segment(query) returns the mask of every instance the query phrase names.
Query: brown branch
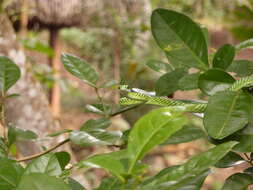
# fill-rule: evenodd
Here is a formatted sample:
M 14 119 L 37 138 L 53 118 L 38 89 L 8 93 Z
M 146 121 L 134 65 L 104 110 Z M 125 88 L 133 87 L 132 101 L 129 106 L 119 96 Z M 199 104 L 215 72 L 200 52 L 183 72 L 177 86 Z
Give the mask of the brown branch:
M 52 147 L 47 150 L 40 153 L 25 157 L 17 160 L 19 162 L 21 162 L 31 160 L 35 158 L 39 157 L 48 153 L 56 149 L 61 146 L 70 141 L 69 137 L 68 139 L 66 139 L 63 141 Z
M 110 114 L 110 117 L 112 117 L 123 113 L 129 111 L 138 107 L 145 104 L 147 102 L 145 101 L 141 102 L 143 103 L 132 105 L 134 106 L 130 106 L 123 109 Z

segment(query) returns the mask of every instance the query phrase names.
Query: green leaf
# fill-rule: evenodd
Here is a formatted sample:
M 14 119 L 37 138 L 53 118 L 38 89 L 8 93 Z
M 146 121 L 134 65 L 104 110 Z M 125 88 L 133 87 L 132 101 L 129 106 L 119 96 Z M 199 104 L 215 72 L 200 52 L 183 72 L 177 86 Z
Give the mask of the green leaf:
M 178 83 L 179 79 L 181 79 L 187 72 L 183 69 L 177 69 L 169 73 L 167 73 L 161 76 L 156 83 L 155 86 L 156 95 L 159 96 L 167 96 L 173 93 L 178 90 L 179 90 Z
M 107 178 L 103 180 L 99 187 L 94 189 L 95 190 L 125 190 L 124 185 L 116 178 Z
M 96 120 L 92 119 L 91 119 L 87 121 L 81 126 L 80 130 L 84 130 L 85 131 L 95 129 L 105 129 L 111 125 L 111 121 L 109 119 L 105 118 L 101 118 Z
M 106 170 L 111 173 L 117 177 L 122 181 L 124 181 L 123 173 L 124 174 L 126 174 L 126 167 L 124 163 L 124 159 L 125 161 L 127 157 L 126 151 L 124 150 L 120 151 L 114 152 L 104 154 L 96 155 L 89 158 L 85 160 L 78 163 L 78 166 L 81 167 L 87 166 L 95 168 L 102 168 Z
M 158 72 L 169 72 L 173 71 L 173 69 L 171 65 L 167 63 L 157 60 L 150 60 L 146 63 L 146 67 L 147 66 L 151 69 Z
M 204 115 L 204 126 L 210 136 L 216 139 L 220 139 L 224 138 L 245 127 L 246 124 L 250 121 L 252 109 L 252 99 L 251 95 L 242 91 L 233 92 L 227 91 L 219 92 L 210 98 Z
M 226 70 L 232 62 L 235 56 L 235 50 L 234 46 L 233 46 L 229 44 L 226 44 L 219 48 L 214 56 L 213 61 L 213 67 L 215 68 L 219 68 L 223 70 Z
M 164 145 L 172 144 L 176 144 L 188 142 L 204 137 L 205 137 L 205 133 L 200 129 L 192 125 L 186 125 L 181 129 L 179 130 L 167 139 L 163 144 Z
M 234 147 L 234 150 L 240 152 L 244 153 L 248 152 L 252 152 L 253 150 L 253 135 L 242 135 L 240 136 L 236 136 L 235 138 L 239 143 L 238 145 Z
M 66 129 L 62 129 L 64 130 L 57 131 L 46 136 L 52 137 L 55 137 L 63 134 L 72 132 L 74 130 Z
M 243 172 L 251 176 L 253 175 L 253 167 L 248 167 L 250 168 L 245 169 Z
M 21 72 L 18 66 L 11 60 L 7 57 L 3 56 L 0 56 L 0 90 L 2 93 L 5 92 L 18 81 L 19 77 L 20 79 Z
M 178 181 L 174 184 L 169 184 L 171 183 L 166 184 L 166 182 L 160 184 L 156 182 L 160 180 L 159 179 L 167 175 L 168 175 L 168 173 L 174 169 L 180 167 L 178 166 L 173 166 L 169 168 L 167 168 L 158 173 L 156 176 L 152 177 L 148 184 L 144 184 L 146 185 L 140 190 L 151 190 L 155 188 L 155 189 L 164 190 L 200 190 L 205 179 L 208 175 L 210 172 L 209 170 L 205 170 L 205 171 L 197 175 L 193 175 L 183 179 L 184 180 Z
M 75 180 L 71 178 L 68 178 L 68 183 L 70 187 L 71 190 L 85 190 L 85 189 L 80 183 Z
M 176 188 L 175 189 L 172 187 L 177 187 L 177 185 L 179 185 L 185 181 L 188 181 L 189 178 L 193 178 L 199 175 L 200 175 L 207 170 L 207 169 L 215 164 L 228 153 L 237 142 L 226 142 L 211 149 L 206 152 L 200 153 L 201 154 L 195 156 L 190 159 L 184 164 L 178 167 L 176 167 L 164 173 L 158 177 L 157 178 L 154 183 L 149 184 L 155 187 L 157 184 L 156 189 L 161 188 L 164 186 L 166 190 L 168 189 L 173 190 L 179 190 Z
M 84 61 L 77 57 L 69 54 L 62 54 L 61 59 L 64 66 L 69 72 L 78 78 L 82 80 L 88 84 L 94 87 L 95 87 L 98 79 L 98 75 L 94 69 L 88 64 Z
M 253 46 L 253 39 L 249 39 L 247 40 L 242 42 L 237 45 L 236 46 L 236 50 L 239 51 L 240 51 L 246 48 L 252 48 Z
M 74 131 L 70 133 L 70 139 L 74 144 L 86 146 L 93 145 L 112 145 L 118 140 L 121 138 L 122 134 L 120 131 L 107 131 L 103 129 L 93 129 L 95 130 L 83 131 Z
M 209 45 L 210 39 L 208 28 L 202 25 L 200 25 L 202 32 L 204 35 L 206 41 L 207 47 Z
M 8 153 L 8 146 L 7 146 L 3 137 L 0 137 L 0 158 L 5 157 L 6 157 L 6 156 Z
M 215 69 L 211 69 L 207 71 L 199 76 L 199 78 L 198 85 L 201 91 L 208 95 L 213 95 L 218 92 L 221 91 L 223 91 L 230 87 L 235 81 L 235 80 L 232 76 L 225 72 L 221 70 Z
M 110 113 L 111 111 L 111 107 L 107 105 L 103 104 L 104 105 L 100 104 L 89 104 L 85 106 L 86 110 L 87 111 L 93 113 L 95 113 L 101 115 L 105 115 L 106 113 Z
M 200 74 L 201 73 L 192 73 L 194 74 L 190 74 L 186 75 L 179 79 L 178 86 L 179 89 L 182 90 L 191 90 L 198 89 L 198 81 Z
M 253 177 L 252 177 L 249 175 L 241 173 L 237 173 L 230 176 L 230 177 L 226 179 L 225 183 L 222 188 L 222 190 L 244 190 L 248 189 L 248 186 L 252 184 L 253 184 Z
M 38 135 L 33 132 L 29 130 L 25 130 L 12 126 L 10 126 L 8 132 L 8 145 L 10 146 L 14 143 L 18 141 L 25 141 L 37 139 Z
M 70 154 L 67 152 L 61 151 L 63 152 L 56 152 L 55 155 L 57 159 L 59 164 L 60 164 L 62 170 L 64 170 L 66 165 L 70 162 L 71 158 Z M 57 166 L 58 168 L 58 163 Z
M 20 96 L 20 94 L 19 94 L 13 93 L 15 94 L 10 94 L 6 96 L 7 99 L 16 98 Z
M 128 151 L 131 161 L 129 169 L 129 173 L 131 173 L 137 161 L 144 157 L 149 151 L 157 145 L 161 144 L 167 139 L 174 133 L 183 127 L 182 126 L 186 123 L 186 118 L 179 113 L 172 113 L 169 108 L 160 108 L 162 109 L 157 109 L 150 112 L 138 120 L 135 124 L 129 135 L 128 144 Z
M 233 61 L 231 65 L 228 67 L 227 71 L 229 72 L 233 72 L 237 74 L 236 76 L 239 77 L 244 77 L 249 76 L 253 74 L 253 62 L 248 60 L 236 60 L 234 61 Z
M 242 163 L 246 161 L 239 155 L 233 152 L 230 152 L 226 155 L 220 160 L 215 164 L 215 167 L 222 168 L 226 168 L 234 166 Z
M 238 131 L 227 137 L 220 140 L 209 137 L 209 141 L 214 144 L 220 144 L 229 141 L 235 141 L 239 142 L 233 149 L 234 151 L 242 153 L 253 152 L 253 130 L 252 125 L 250 122 L 246 127 L 241 130 Z
M 26 174 L 37 173 L 41 173 L 46 174 L 52 176 L 57 176 L 61 175 L 62 171 L 61 166 L 55 154 L 50 153 L 42 156 L 34 160 L 28 164 L 26 168 L 24 173 Z
M 117 88 L 119 86 L 119 82 L 115 80 L 111 80 L 101 85 L 99 88 Z
M 19 165 L 16 161 L 5 158 L 0 158 L 0 189 L 3 190 L 16 190 L 17 185 L 19 181 L 24 169 Z
M 40 173 L 30 173 L 32 174 L 27 174 L 22 176 L 21 180 L 16 190 L 71 190 L 65 182 L 61 179 L 55 177 Z
M 208 59 L 208 55 L 207 46 L 206 42 L 205 37 L 199 25 L 194 22 L 188 17 L 183 14 L 171 10 L 161 9 L 157 9 L 152 13 L 151 20 L 151 26 L 153 35 L 160 48 L 164 50 L 169 60 L 173 66 L 178 67 L 195 67 L 201 69 L 205 69 L 209 66 Z
M 53 57 L 54 53 L 54 51 L 51 47 L 46 44 L 45 44 L 38 40 L 38 38 L 34 38 L 30 37 L 31 38 L 27 38 L 21 41 L 21 42 L 24 46 L 26 49 L 30 50 L 35 51 L 46 54 L 47 55 L 50 57 Z

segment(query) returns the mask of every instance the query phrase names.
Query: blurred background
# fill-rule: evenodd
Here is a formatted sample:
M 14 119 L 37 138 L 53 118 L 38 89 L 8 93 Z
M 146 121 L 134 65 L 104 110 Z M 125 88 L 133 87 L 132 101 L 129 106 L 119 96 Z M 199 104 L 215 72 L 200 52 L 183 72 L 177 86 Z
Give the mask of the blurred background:
M 236 44 L 241 41 L 253 37 L 253 0 L 231 0 L 227 1 L 215 0 L 0 0 L 0 53 L 10 56 L 22 68 L 22 78 L 12 91 L 22 95 L 8 103 L 8 120 L 23 128 L 33 130 L 42 136 L 60 129 L 76 129 L 89 119 L 99 117 L 86 111 L 86 106 L 97 102 L 97 97 L 93 89 L 68 74 L 62 67 L 60 60 L 61 53 L 71 53 L 84 59 L 100 73 L 100 85 L 110 80 L 116 84 L 125 84 L 150 91 L 154 91 L 154 84 L 161 74 L 150 69 L 145 65 L 152 61 L 160 61 L 167 62 L 166 58 L 155 43 L 150 30 L 150 17 L 153 9 L 160 7 L 179 11 L 189 16 L 209 30 L 210 43 L 209 48 L 210 53 L 220 46 L 227 43 Z M 150 174 L 156 173 L 165 167 L 181 163 L 191 156 L 206 149 L 209 145 L 206 141 L 201 139 L 193 142 L 176 145 L 163 146 L 155 150 L 145 158 L 145 162 L 151 164 Z M 112 127 L 123 130 L 130 128 L 137 119 L 152 108 L 144 106 L 135 110 L 130 111 L 112 119 Z M 87 171 L 79 171 L 73 175 L 89 189 L 96 187 L 107 174 L 102 170 L 94 169 Z M 109 147 L 80 147 L 71 145 L 71 147 L 64 147 L 73 153 L 73 160 L 79 160 L 91 155 L 110 151 Z M 221 186 L 224 179 L 239 168 L 216 170 L 206 181 L 205 189 L 218 190 Z M 119 101 L 120 94 L 116 88 L 102 91 L 105 103 L 115 103 Z M 190 91 L 184 92 L 180 91 L 174 94 L 174 98 L 182 98 L 197 99 L 201 94 L 197 91 Z M 252 50 L 248 49 L 241 52 L 237 58 L 253 60 Z M 30 154 L 38 150 L 33 144 L 30 149 L 22 150 L 22 154 Z M 44 145 L 53 144 L 52 140 L 45 139 L 40 142 Z M 201 120 L 194 119 L 190 121 L 196 125 L 201 125 Z

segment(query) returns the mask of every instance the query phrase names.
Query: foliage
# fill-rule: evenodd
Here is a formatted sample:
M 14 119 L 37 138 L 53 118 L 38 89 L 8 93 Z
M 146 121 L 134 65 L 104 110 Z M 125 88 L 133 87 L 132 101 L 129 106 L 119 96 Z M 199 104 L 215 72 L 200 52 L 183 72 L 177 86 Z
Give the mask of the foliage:
M 157 94 L 134 88 L 130 88 L 126 85 L 120 85 L 110 81 L 104 85 L 99 83 L 101 76 L 88 63 L 73 55 L 67 54 L 62 54 L 62 62 L 67 71 L 95 89 L 99 103 L 87 106 L 88 110 L 99 115 L 100 119 L 88 121 L 81 126 L 79 130 L 64 130 L 48 135 L 52 137 L 67 133 L 68 138 L 56 145 L 38 154 L 18 159 L 11 152 L 11 148 L 19 141 L 35 140 L 38 136 L 30 131 L 25 131 L 6 123 L 4 114 L 5 106 L 5 100 L 10 97 L 8 93 L 9 88 L 15 84 L 20 76 L 20 70 L 8 57 L 0 56 L 1 122 L 3 129 L 3 135 L 0 140 L 0 189 L 11 190 L 25 190 L 29 189 L 40 190 L 44 189 L 53 190 L 81 190 L 85 188 L 70 177 L 70 170 L 82 168 L 102 168 L 112 175 L 103 180 L 97 190 L 149 190 L 153 189 L 170 190 L 181 190 L 186 189 L 199 190 L 210 172 L 211 167 L 227 168 L 245 162 L 253 164 L 252 155 L 247 154 L 253 152 L 252 111 L 253 99 L 252 95 L 253 77 L 253 70 L 244 70 L 250 63 L 242 64 L 234 59 L 236 52 L 251 45 L 245 42 L 235 47 L 231 45 L 225 45 L 218 49 L 212 60 L 208 52 L 207 42 L 204 33 L 200 26 L 188 17 L 175 11 L 163 9 L 155 9 L 151 17 L 152 32 L 157 43 L 168 59 L 170 66 L 162 61 L 149 62 L 148 66 L 156 71 L 166 72 L 157 80 L 155 88 Z M 154 176 L 147 176 L 148 166 L 143 161 L 144 157 L 157 146 L 182 143 L 192 141 L 200 138 L 205 138 L 214 146 L 208 150 L 192 157 L 183 164 L 166 168 Z M 69 166 L 70 156 L 67 152 L 53 152 L 57 147 L 69 142 L 87 147 L 96 145 L 117 147 L 118 151 L 91 156 Z M 161 107 L 151 111 L 139 119 L 132 128 L 126 131 L 113 131 L 108 129 L 112 117 L 145 104 Z M 252 167 L 235 174 L 226 180 L 222 189 L 245 189 L 253 183 Z M 165 97 L 180 89 L 185 90 L 199 89 L 206 94 L 205 101 L 187 100 L 176 100 Z M 103 97 L 100 93 L 101 89 L 110 89 L 113 85 L 127 95 L 121 98 L 120 105 L 108 105 L 104 103 Z M 202 129 L 188 123 L 186 112 L 195 115 L 204 115 L 203 122 L 204 128 Z M 247 76 L 236 80 L 228 71 Z M 27 164 L 21 165 L 20 162 L 33 160 Z M 190 68 L 195 68 L 195 73 L 190 72 Z

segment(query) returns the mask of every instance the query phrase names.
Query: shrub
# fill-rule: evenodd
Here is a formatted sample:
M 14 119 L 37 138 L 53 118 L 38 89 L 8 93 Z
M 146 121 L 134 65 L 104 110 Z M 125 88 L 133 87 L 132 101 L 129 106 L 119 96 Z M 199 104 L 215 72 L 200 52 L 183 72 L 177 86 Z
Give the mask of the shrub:
M 103 180 L 97 190 L 149 190 L 153 189 L 168 190 L 199 190 L 212 167 L 225 168 L 246 162 L 252 166 L 253 139 L 252 112 L 253 99 L 252 98 L 253 72 L 252 68 L 253 62 L 246 60 L 234 60 L 237 52 L 252 45 L 252 39 L 234 46 L 227 43 L 217 50 L 214 55 L 208 55 L 208 33 L 206 29 L 200 26 L 185 15 L 171 10 L 159 9 L 153 11 L 151 22 L 152 33 L 158 45 L 164 52 L 169 61 L 170 65 L 162 61 L 151 61 L 146 65 L 158 72 L 166 72 L 157 81 L 155 87 L 156 94 L 118 84 L 113 80 L 99 86 L 99 75 L 89 64 L 77 57 L 69 54 L 62 54 L 62 62 L 65 68 L 72 74 L 94 88 L 97 94 L 100 103 L 86 106 L 88 110 L 101 116 L 101 119 L 89 120 L 81 126 L 79 130 L 64 130 L 48 135 L 52 137 L 64 134 L 68 135 L 67 139 L 39 154 L 19 159 L 15 159 L 10 153 L 11 149 L 16 142 L 24 140 L 35 140 L 38 136 L 32 132 L 20 129 L 5 122 L 4 110 L 5 100 L 14 96 L 8 93 L 9 88 L 16 83 L 20 76 L 20 70 L 8 57 L 0 56 L 1 123 L 4 133 L 0 140 L 0 189 L 7 190 L 25 190 L 29 189 L 38 190 L 81 190 L 85 188 L 70 177 L 70 170 L 86 167 L 101 167 L 111 174 L 109 178 Z M 154 176 L 147 176 L 148 166 L 141 161 L 152 149 L 159 145 L 175 144 L 192 141 L 199 138 L 206 138 L 210 143 L 214 144 L 213 148 L 194 156 L 183 164 L 166 168 Z M 66 152 L 53 152 L 56 148 L 68 142 L 83 146 L 91 146 L 96 145 L 117 147 L 118 151 L 88 157 L 69 168 L 70 155 Z M 133 109 L 144 104 L 154 105 L 160 107 L 151 111 L 139 119 L 132 128 L 126 131 L 111 131 L 106 128 L 111 125 L 110 118 L 114 116 Z M 231 190 L 246 189 L 253 181 L 253 168 L 250 167 L 240 173 L 232 174 L 224 183 L 223 190 Z M 127 95 L 120 100 L 120 105 L 105 105 L 99 89 L 117 87 Z M 194 90 L 199 89 L 207 100 L 177 100 L 166 97 L 178 90 Z M 189 124 L 185 112 L 189 112 L 195 116 L 203 118 L 203 129 Z M 19 162 L 33 160 L 24 167 Z M 189 72 L 191 68 L 195 68 L 194 73 Z

